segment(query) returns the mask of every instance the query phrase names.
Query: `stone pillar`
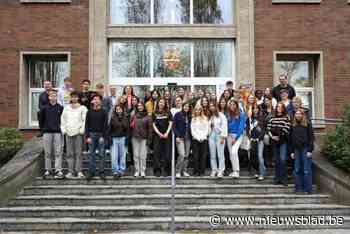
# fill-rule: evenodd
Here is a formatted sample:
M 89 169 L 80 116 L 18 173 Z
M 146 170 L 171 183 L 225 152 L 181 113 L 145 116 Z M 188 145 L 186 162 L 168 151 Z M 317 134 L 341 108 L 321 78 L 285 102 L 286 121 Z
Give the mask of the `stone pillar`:
M 107 39 L 106 35 L 107 27 L 107 0 L 90 0 L 89 4 L 89 68 L 89 78 L 93 85 L 100 82 L 108 84 L 108 75 L 107 69 L 108 65 L 107 52 Z
M 255 88 L 255 56 L 254 49 L 255 51 L 254 40 L 254 0 L 236 0 L 236 5 L 237 9 L 236 11 L 237 33 L 237 47 L 236 54 L 237 58 L 236 81 L 236 88 L 241 84 L 250 84 Z

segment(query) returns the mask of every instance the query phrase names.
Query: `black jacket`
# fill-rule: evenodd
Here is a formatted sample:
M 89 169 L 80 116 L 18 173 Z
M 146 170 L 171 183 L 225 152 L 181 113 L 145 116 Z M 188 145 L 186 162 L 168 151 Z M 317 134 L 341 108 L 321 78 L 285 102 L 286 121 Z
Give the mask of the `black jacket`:
M 108 129 L 107 135 L 111 137 L 125 137 L 129 135 L 129 122 L 126 114 L 124 113 L 120 116 L 116 115 L 118 114 L 113 113 Z
M 40 93 L 39 98 L 39 110 L 43 109 L 43 107 L 49 104 L 49 101 L 48 94 L 45 90 L 44 92 Z
M 60 127 L 61 123 L 61 116 L 63 112 L 63 108 L 60 104 L 56 103 L 57 104 L 53 105 L 49 104 L 45 106 L 40 110 L 39 115 L 39 120 L 42 126 L 42 129 L 41 129 L 43 133 L 60 133 L 61 131 Z
M 312 152 L 314 148 L 314 135 L 313 128 L 311 122 L 308 122 L 308 123 L 307 127 L 303 126 L 304 125 L 299 124 L 292 126 L 291 130 L 290 139 L 290 153 L 294 153 L 296 149 L 302 149 L 306 147 L 308 152 Z

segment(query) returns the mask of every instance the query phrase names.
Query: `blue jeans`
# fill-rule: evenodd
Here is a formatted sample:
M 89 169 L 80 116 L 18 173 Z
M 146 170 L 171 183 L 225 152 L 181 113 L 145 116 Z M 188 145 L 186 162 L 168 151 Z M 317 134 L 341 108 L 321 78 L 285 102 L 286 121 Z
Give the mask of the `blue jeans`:
M 307 157 L 307 148 L 303 148 L 305 149 L 296 149 L 295 152 L 294 170 L 295 182 L 295 191 L 298 192 L 305 192 L 310 193 L 312 190 L 312 159 Z
M 266 169 L 264 159 L 264 143 L 261 139 L 258 143 L 258 153 L 259 169 L 259 175 L 261 176 L 265 176 L 266 172 Z
M 281 144 L 273 144 L 273 152 L 275 163 L 275 182 L 282 183 L 287 183 L 287 171 L 286 167 L 287 153 L 287 144 L 285 143 Z
M 100 173 L 104 173 L 105 159 L 105 142 L 106 138 L 101 144 L 99 141 L 100 138 L 104 138 L 103 137 L 102 133 L 90 133 L 90 137 L 92 141 L 89 145 L 90 158 L 89 165 L 89 171 L 90 175 L 95 175 L 96 169 L 96 158 L 97 156 L 100 157 L 100 161 L 99 170 Z
M 210 158 L 210 162 L 212 171 L 222 172 L 222 174 L 225 170 L 225 157 L 224 152 L 225 146 L 225 142 L 222 144 L 220 144 L 220 139 L 221 139 L 220 135 L 214 132 L 212 132 L 209 137 L 208 144 L 209 142 Z
M 126 152 L 125 147 L 126 141 L 126 137 L 114 137 L 112 138 L 111 155 L 112 173 L 115 174 L 123 174 L 125 170 L 126 164 Z

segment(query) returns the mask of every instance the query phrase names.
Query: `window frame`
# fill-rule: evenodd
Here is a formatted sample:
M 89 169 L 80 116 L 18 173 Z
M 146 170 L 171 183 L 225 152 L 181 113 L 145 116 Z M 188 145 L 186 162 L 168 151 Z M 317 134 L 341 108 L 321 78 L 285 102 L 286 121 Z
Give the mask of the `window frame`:
M 127 23 L 123 24 L 117 23 L 113 23 L 112 18 L 112 13 L 111 15 L 112 7 L 111 9 L 112 4 L 112 0 L 108 0 L 107 3 L 107 21 L 110 27 L 123 27 L 138 26 L 147 27 L 151 26 L 152 27 L 156 26 L 159 27 L 180 26 L 180 27 L 187 26 L 192 26 L 196 25 L 205 26 L 214 26 L 212 25 L 219 26 L 231 26 L 235 25 L 237 20 L 236 21 L 237 15 L 236 17 L 237 0 L 230 0 L 228 1 L 232 1 L 232 16 L 231 23 L 213 24 L 215 23 L 194 23 L 194 6 L 193 1 L 195 0 L 189 0 L 190 2 L 190 7 L 189 12 L 190 10 L 189 19 L 189 23 L 183 23 L 185 24 L 180 23 L 170 24 L 156 24 L 155 21 L 154 16 L 155 18 L 154 9 L 154 0 L 150 0 L 150 23 Z
M 282 55 L 286 57 L 291 56 L 300 56 L 300 59 L 291 58 L 289 61 L 311 61 L 312 65 L 312 69 L 313 87 L 294 87 L 296 91 L 305 92 L 311 92 L 312 98 L 312 108 L 313 106 L 312 117 L 314 119 L 322 119 L 320 120 L 313 120 L 314 128 L 325 128 L 325 120 L 324 122 L 325 114 L 324 86 L 323 60 L 323 51 L 273 51 L 273 86 L 278 85 L 278 78 L 277 73 L 278 69 L 277 62 L 280 61 L 288 61 L 288 59 L 278 59 L 278 55 Z M 314 56 L 314 59 L 309 57 Z M 306 58 L 301 58 L 304 56 Z
M 113 79 L 112 66 L 112 47 L 113 42 L 133 41 L 137 41 L 138 39 L 116 39 L 109 41 L 108 52 L 108 84 L 112 87 L 129 85 L 136 86 L 141 86 L 145 85 L 150 86 L 150 89 L 153 90 L 155 86 L 165 86 L 171 83 L 175 83 L 179 86 L 190 86 L 192 92 L 195 91 L 195 86 L 206 85 L 204 86 L 216 85 L 216 95 L 219 96 L 222 91 L 222 86 L 224 86 L 227 81 L 233 81 L 235 87 L 236 81 L 236 55 L 235 51 L 236 45 L 236 41 L 231 39 L 212 39 L 218 41 L 226 41 L 231 43 L 231 77 L 194 77 L 194 42 L 202 39 L 190 39 L 186 40 L 180 39 L 161 40 L 165 42 L 170 41 L 185 41 L 190 43 L 191 49 L 190 61 L 191 65 L 191 77 L 154 77 L 153 66 L 154 59 L 153 57 L 154 53 L 152 51 L 150 58 L 150 77 L 118 77 L 118 79 Z M 150 38 L 146 40 L 151 42 L 160 40 L 155 39 Z M 151 45 L 151 52 L 153 48 Z M 139 39 L 143 41 L 145 39 Z
M 68 72 L 68 76 L 71 76 L 71 51 L 20 51 L 20 65 L 19 72 L 20 76 L 19 83 L 19 91 L 20 95 L 19 102 L 19 109 L 18 128 L 22 130 L 31 129 L 38 129 L 38 122 L 32 120 L 31 115 L 32 93 L 37 93 L 45 90 L 42 88 L 30 88 L 30 78 L 28 75 L 29 70 L 28 69 L 27 57 L 32 55 L 52 56 L 52 57 L 59 56 L 67 56 Z

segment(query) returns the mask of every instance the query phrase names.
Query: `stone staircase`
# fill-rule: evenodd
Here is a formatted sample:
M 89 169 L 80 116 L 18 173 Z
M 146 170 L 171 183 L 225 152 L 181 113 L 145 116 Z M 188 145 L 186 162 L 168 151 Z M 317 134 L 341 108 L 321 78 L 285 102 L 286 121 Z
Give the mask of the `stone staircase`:
M 143 234 L 146 230 L 169 231 L 171 224 L 171 178 L 149 176 L 143 179 L 131 177 L 132 169 L 127 174 L 119 180 L 115 180 L 110 176 L 104 181 L 97 177 L 89 182 L 84 179 L 70 179 L 58 180 L 37 178 L 33 184 L 24 188 L 22 192 L 4 207 L 0 208 L 0 232 L 36 231 L 41 233 L 50 231 L 59 232 L 93 232 L 131 230 L 143 230 L 138 232 Z M 231 178 L 191 177 L 176 179 L 175 198 L 175 224 L 177 230 L 203 230 L 244 229 L 254 230 L 261 229 L 337 229 L 350 229 L 350 206 L 336 204 L 329 195 L 320 193 L 315 185 L 313 195 L 295 194 L 291 178 L 288 186 L 274 185 L 271 168 L 264 181 L 258 181 L 250 175 L 246 169 L 241 172 L 241 178 L 237 180 Z M 331 216 L 336 216 L 344 221 L 344 225 L 325 226 L 320 224 L 296 225 L 278 225 L 274 224 L 264 225 L 252 224 L 242 225 L 227 224 L 229 217 L 244 217 L 257 222 L 259 217 L 269 217 L 310 216 L 317 217 L 326 216 L 327 220 Z M 210 225 L 210 217 L 217 217 L 213 215 L 220 215 L 220 225 Z

